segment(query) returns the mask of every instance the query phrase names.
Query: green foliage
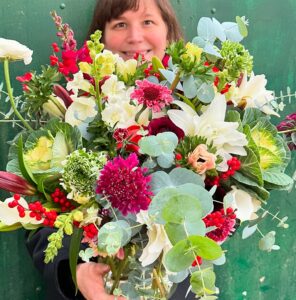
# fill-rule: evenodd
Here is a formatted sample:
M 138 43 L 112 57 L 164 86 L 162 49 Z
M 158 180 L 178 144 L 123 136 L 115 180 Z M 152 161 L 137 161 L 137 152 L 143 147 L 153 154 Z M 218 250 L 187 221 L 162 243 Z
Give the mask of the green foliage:
M 93 60 L 95 59 L 96 55 L 100 53 L 103 49 L 104 48 L 104 44 L 101 43 L 100 40 L 102 36 L 102 32 L 100 30 L 96 30 L 93 34 L 90 35 L 90 40 L 87 41 L 87 46 L 89 50 L 90 56 L 92 59 Z
M 127 244 L 130 240 L 131 236 L 131 230 L 128 223 L 127 222 L 123 220 L 118 220 L 120 221 L 113 222 L 109 222 L 103 225 L 100 229 L 98 236 L 98 245 L 99 249 L 104 251 L 110 255 L 114 255 L 118 252 L 120 248 Z
M 216 291 L 215 285 L 216 277 L 214 272 L 212 268 L 207 268 L 197 271 L 196 271 L 192 274 L 190 279 L 190 283 L 192 287 L 192 291 L 197 295 L 199 296 L 215 294 L 215 289 Z
M 42 70 L 40 74 L 33 73 L 32 79 L 26 83 L 28 92 L 24 92 L 24 98 L 22 107 L 22 111 L 30 117 L 34 117 L 35 118 L 41 115 L 42 109 L 43 104 L 47 102 L 52 93 L 52 88 L 54 84 L 60 81 L 61 77 L 60 73 L 53 67 L 49 66 L 45 67 L 46 66 L 41 66 Z
M 273 250 L 279 250 L 279 246 L 275 245 L 275 237 L 276 233 L 275 231 L 271 231 L 268 233 L 259 240 L 259 246 L 260 250 L 269 252 Z
M 58 250 L 62 248 L 62 241 L 64 237 L 64 233 L 63 229 L 59 229 L 58 231 L 51 234 L 48 238 L 48 240 L 49 242 L 45 251 L 45 256 L 44 261 L 46 264 L 53 261 L 54 259 L 57 255 L 58 254 Z

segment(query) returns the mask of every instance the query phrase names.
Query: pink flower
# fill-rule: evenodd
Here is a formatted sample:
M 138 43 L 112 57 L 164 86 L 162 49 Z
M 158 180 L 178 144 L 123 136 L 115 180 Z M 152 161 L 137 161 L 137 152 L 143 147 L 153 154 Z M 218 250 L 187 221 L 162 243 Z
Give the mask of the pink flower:
M 79 62 L 83 62 L 92 63 L 92 60 L 89 54 L 89 50 L 87 46 L 86 41 L 83 46 L 77 51 L 77 59 Z
M 171 95 L 172 91 L 166 87 L 161 85 L 150 82 L 148 80 L 144 79 L 143 81 L 137 80 L 135 84 L 139 87 L 131 94 L 131 98 L 135 99 L 137 100 L 139 104 L 144 104 L 144 106 L 151 108 L 153 112 L 157 112 L 161 111 L 161 109 L 167 105 L 168 105 L 173 102 L 173 98 Z
M 196 173 L 201 174 L 205 173 L 208 170 L 214 169 L 215 167 L 216 156 L 213 154 L 207 151 L 207 146 L 203 144 L 201 144 L 197 146 L 193 152 L 189 154 L 187 161 L 188 161 L 188 164 L 192 166 Z
M 97 183 L 97 187 L 96 192 L 106 197 L 110 202 L 113 207 L 118 209 L 123 215 L 127 215 L 129 213 L 137 213 L 141 210 L 147 210 L 150 203 L 150 198 L 152 195 L 149 184 L 151 180 L 151 176 L 145 176 L 146 168 L 138 167 L 139 161 L 136 154 L 132 153 L 125 159 L 119 156 L 108 162 L 100 173 L 100 177 Z
M 75 51 L 69 50 L 67 50 L 62 52 L 62 63 L 59 63 L 59 72 L 67 76 L 69 73 L 73 74 L 78 72 L 79 70 L 78 66 L 77 65 L 77 54 Z
M 17 76 L 16 79 L 17 80 L 22 83 L 31 81 L 32 77 L 33 77 L 32 73 L 28 72 L 29 73 L 25 73 L 23 76 Z

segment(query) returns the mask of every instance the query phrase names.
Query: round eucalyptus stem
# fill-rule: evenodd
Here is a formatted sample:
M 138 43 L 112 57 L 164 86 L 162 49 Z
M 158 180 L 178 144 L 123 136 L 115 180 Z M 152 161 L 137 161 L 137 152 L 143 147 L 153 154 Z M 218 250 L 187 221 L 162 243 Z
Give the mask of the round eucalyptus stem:
M 10 100 L 11 106 L 16 116 L 21 120 L 24 125 L 28 130 L 33 131 L 32 127 L 31 127 L 21 115 L 17 109 L 15 103 L 12 90 L 10 81 L 9 66 L 9 61 L 10 60 L 6 59 L 4 61 L 4 74 L 6 85 L 8 95 Z

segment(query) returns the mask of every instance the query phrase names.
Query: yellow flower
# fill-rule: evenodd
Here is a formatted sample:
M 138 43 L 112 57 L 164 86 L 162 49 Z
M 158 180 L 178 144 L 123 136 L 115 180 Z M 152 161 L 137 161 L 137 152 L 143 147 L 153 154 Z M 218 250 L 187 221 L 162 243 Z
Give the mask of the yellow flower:
M 81 72 L 87 74 L 91 74 L 91 67 L 89 63 L 85 62 L 81 62 L 77 65 L 79 65 L 79 68 Z
M 53 157 L 52 152 L 53 140 L 47 137 L 43 136 L 39 138 L 35 147 L 24 154 L 24 158 L 26 162 L 33 171 L 36 170 L 46 170 L 50 168 L 50 164 Z
M 182 55 L 182 58 L 186 60 L 190 60 L 190 62 L 200 62 L 201 55 L 203 51 L 203 49 L 198 47 L 198 46 L 192 43 L 188 42 L 185 46 L 186 50 L 186 53 Z
M 117 61 L 117 74 L 119 74 L 123 76 L 124 81 L 127 81 L 128 77 L 128 75 L 132 76 L 135 74 L 137 65 L 137 61 L 134 59 L 130 59 L 126 61 L 119 57 Z
M 113 74 L 113 73 L 115 70 L 116 59 L 118 57 L 111 52 L 112 51 L 105 50 L 104 49 L 103 53 L 98 54 L 95 59 L 96 68 L 96 72 L 98 72 L 101 78 L 102 77 L 107 76 Z

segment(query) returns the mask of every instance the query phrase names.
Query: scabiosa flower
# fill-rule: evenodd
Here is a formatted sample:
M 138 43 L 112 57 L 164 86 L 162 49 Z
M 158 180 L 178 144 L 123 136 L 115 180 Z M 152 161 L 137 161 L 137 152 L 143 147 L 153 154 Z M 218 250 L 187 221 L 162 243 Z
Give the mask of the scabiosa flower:
M 149 135 L 157 135 L 158 133 L 167 132 L 172 132 L 176 134 L 179 140 L 180 140 L 184 138 L 184 134 L 183 130 L 178 127 L 166 116 L 160 118 L 154 119 L 151 120 L 148 126 Z
M 151 176 L 145 176 L 146 168 L 138 167 L 139 161 L 136 154 L 132 153 L 125 159 L 119 156 L 108 162 L 104 167 L 100 174 L 96 191 L 97 193 L 107 197 L 113 207 L 118 209 L 123 215 L 127 215 L 129 213 L 137 213 L 141 210 L 147 210 L 150 203 L 150 198 L 152 195 L 149 184 L 151 180 Z
M 173 99 L 172 94 L 171 96 L 172 91 L 166 87 L 161 85 L 150 82 L 148 80 L 144 79 L 143 81 L 138 80 L 137 79 L 136 84 L 138 88 L 131 94 L 131 98 L 137 100 L 139 104 L 143 104 L 147 107 L 152 109 L 153 112 L 157 112 L 161 111 L 162 108 L 171 103 L 172 103 Z

